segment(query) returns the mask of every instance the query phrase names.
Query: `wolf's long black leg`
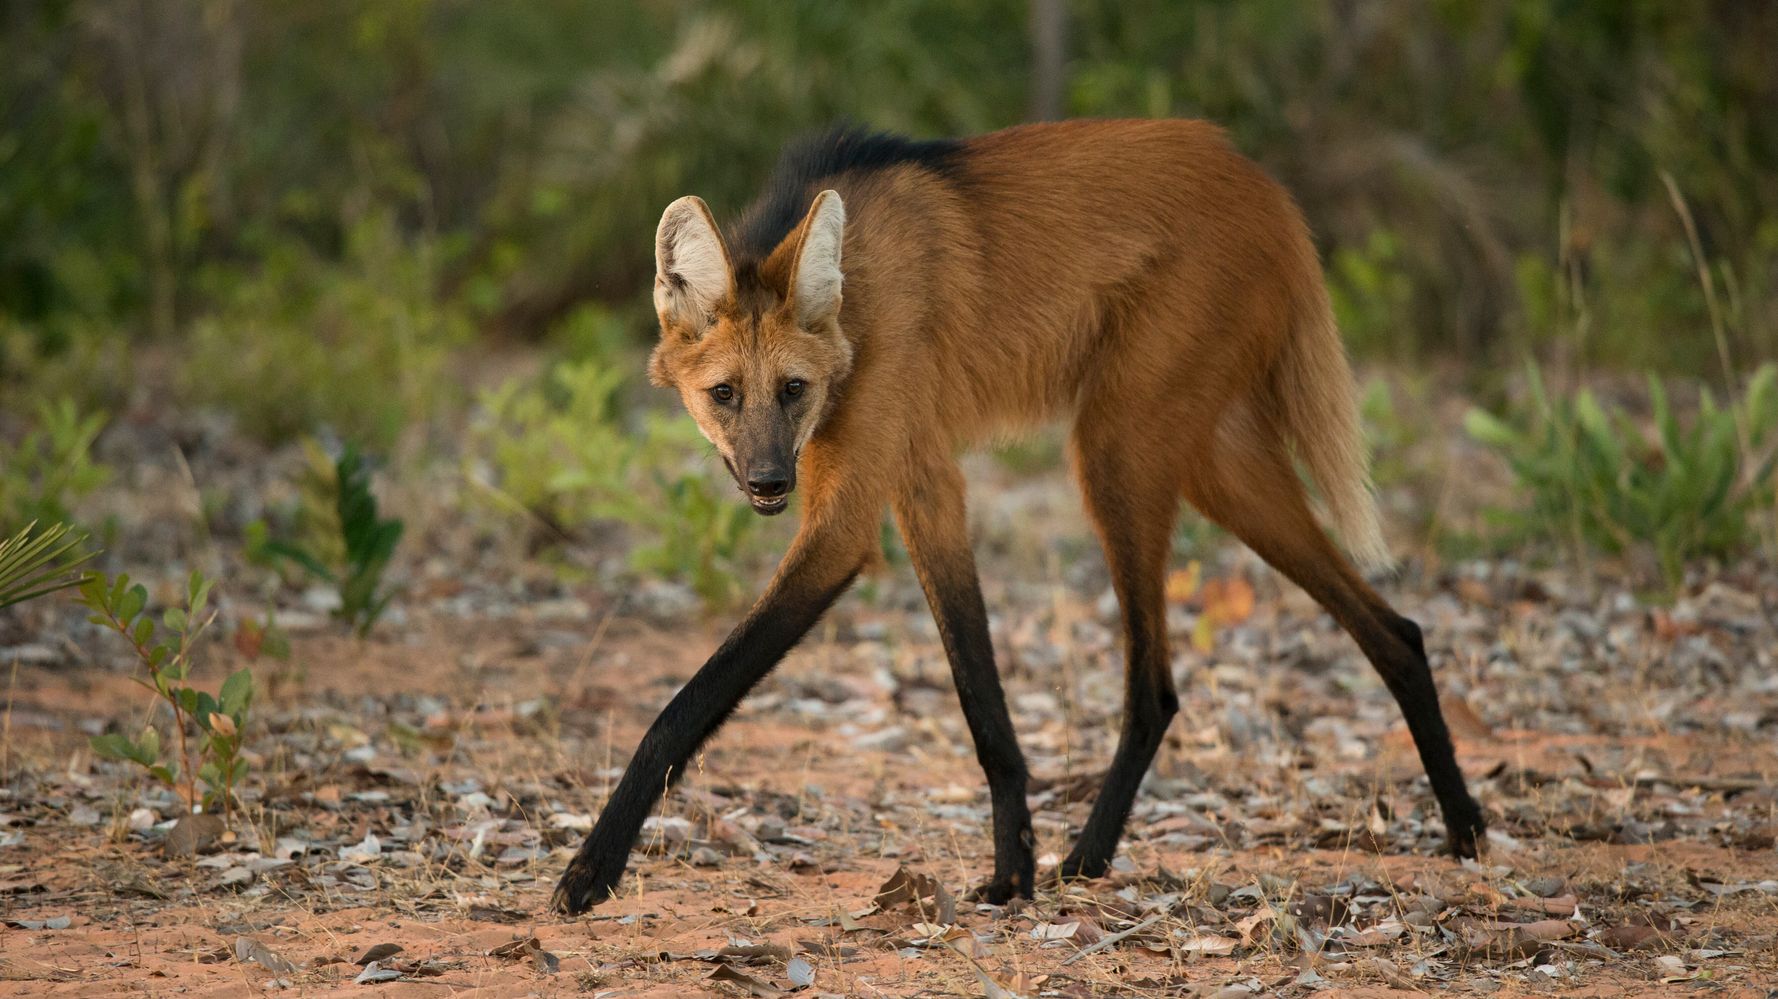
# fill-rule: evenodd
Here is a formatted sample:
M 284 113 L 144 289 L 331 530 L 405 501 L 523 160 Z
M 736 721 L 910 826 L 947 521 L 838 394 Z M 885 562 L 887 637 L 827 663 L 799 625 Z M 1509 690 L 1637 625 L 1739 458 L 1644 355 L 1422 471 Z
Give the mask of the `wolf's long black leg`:
M 1164 574 L 1177 502 L 1174 493 L 1152 490 L 1153 495 L 1134 495 L 1125 484 L 1136 480 L 1115 470 L 1116 452 L 1089 453 L 1081 449 L 1082 477 L 1088 508 L 1099 531 L 1125 623 L 1127 668 L 1123 726 L 1109 771 L 1076 844 L 1057 871 L 1062 878 L 1102 876 L 1112 860 L 1136 796 L 1169 724 L 1178 711 L 1178 699 L 1172 677 L 1165 623 Z
M 655 802 L 682 775 L 688 761 L 731 714 L 742 699 L 806 633 L 847 586 L 860 567 L 862 558 L 855 545 L 799 537 L 766 594 L 709 660 L 673 698 L 649 728 L 594 827 L 558 883 L 550 905 L 558 911 L 577 915 L 610 896 L 627 866 L 630 850 Z
M 1467 789 L 1442 712 L 1418 625 L 1397 613 L 1363 580 L 1321 531 L 1307 505 L 1294 470 L 1279 451 L 1268 461 L 1252 460 L 1222 465 L 1220 479 L 1207 477 L 1194 481 L 1189 497 L 1200 509 L 1239 537 L 1272 566 L 1304 588 L 1351 635 L 1382 678 L 1403 713 L 1446 823 L 1449 850 L 1458 857 L 1475 857 L 1486 828 L 1482 810 Z M 1265 506 L 1252 501 L 1258 496 L 1269 497 Z
M 980 896 L 996 905 L 1016 896 L 1031 897 L 1034 878 L 1034 846 L 1026 798 L 1027 770 L 1005 702 L 1002 686 L 996 669 L 985 607 L 968 538 L 963 479 L 954 464 L 946 464 L 912 477 L 912 486 L 894 501 L 894 511 L 915 568 L 932 609 L 951 666 L 961 705 L 991 794 L 996 867 L 992 880 L 981 888 Z

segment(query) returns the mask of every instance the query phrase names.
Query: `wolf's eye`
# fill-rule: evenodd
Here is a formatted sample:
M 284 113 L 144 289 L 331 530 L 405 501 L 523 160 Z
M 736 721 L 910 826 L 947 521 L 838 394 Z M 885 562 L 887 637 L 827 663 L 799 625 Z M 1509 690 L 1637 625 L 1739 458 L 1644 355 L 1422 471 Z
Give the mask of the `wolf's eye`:
M 784 393 L 787 397 L 794 398 L 801 395 L 806 384 L 800 379 L 791 379 L 784 385 Z
M 729 385 L 725 383 L 713 387 L 710 391 L 713 397 L 719 402 L 726 403 L 732 400 L 734 395 L 733 388 Z

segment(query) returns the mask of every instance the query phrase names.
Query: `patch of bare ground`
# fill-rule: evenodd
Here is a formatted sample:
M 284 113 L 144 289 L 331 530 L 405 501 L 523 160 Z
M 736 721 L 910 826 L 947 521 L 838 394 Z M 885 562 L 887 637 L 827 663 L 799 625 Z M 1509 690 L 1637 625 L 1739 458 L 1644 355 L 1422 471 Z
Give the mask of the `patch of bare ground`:
M 86 749 L 90 734 L 141 728 L 149 707 L 120 653 L 66 601 L 44 600 L 1 617 L 0 992 L 39 995 L 322 993 L 382 988 L 407 994 L 1176 996 L 1371 995 L 1448 991 L 1484 995 L 1763 994 L 1778 981 L 1778 684 L 1777 573 L 1758 564 L 1697 572 L 1675 602 L 1646 603 L 1623 584 L 1492 560 L 1408 571 L 1381 589 L 1424 627 L 1464 767 L 1493 827 L 1485 859 L 1463 865 L 1442 855 L 1442 826 L 1396 706 L 1351 643 L 1302 594 L 1232 547 L 1170 580 L 1170 627 L 1182 707 L 1137 804 L 1112 877 L 1044 890 L 1009 909 L 974 905 L 963 894 L 990 870 L 987 796 L 924 601 L 903 564 L 860 586 L 747 702 L 651 820 L 618 896 L 577 921 L 546 912 L 548 893 L 652 716 L 720 640 L 724 615 L 688 616 L 683 595 L 604 582 L 576 584 L 461 527 L 461 512 L 446 502 L 407 511 L 414 540 L 396 609 L 367 642 L 343 637 L 316 597 L 224 564 L 216 597 L 227 625 L 275 605 L 296 646 L 289 665 L 260 661 L 243 816 L 193 856 L 167 855 L 176 798 Z M 1082 823 L 1117 736 L 1122 694 L 1121 642 L 1103 568 L 1061 475 L 999 481 L 981 492 L 978 533 L 998 658 L 1033 778 L 1030 794 L 1041 865 L 1051 870 Z M 175 590 L 190 551 L 223 561 L 199 536 L 130 529 L 168 548 L 134 558 L 159 600 Z M 173 525 L 172 493 L 143 487 L 135 517 Z M 198 681 L 223 677 L 241 656 L 225 639 L 207 647 Z

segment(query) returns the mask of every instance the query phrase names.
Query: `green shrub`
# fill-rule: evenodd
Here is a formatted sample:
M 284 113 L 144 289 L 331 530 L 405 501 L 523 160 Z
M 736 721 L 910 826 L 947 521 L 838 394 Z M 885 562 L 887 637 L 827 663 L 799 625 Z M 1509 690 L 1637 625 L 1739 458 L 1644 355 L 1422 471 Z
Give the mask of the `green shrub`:
M 682 580 L 709 604 L 727 604 L 740 595 L 740 585 L 737 568 L 744 558 L 749 540 L 753 537 L 756 517 L 746 505 L 714 489 L 707 475 L 686 472 L 672 478 L 656 472 L 655 484 L 663 503 L 636 509 L 637 521 L 653 539 L 632 549 L 629 562 L 638 571 Z
M 1363 387 L 1359 403 L 1360 415 L 1373 456 L 1372 475 L 1376 485 L 1385 488 L 1406 481 L 1410 476 L 1410 468 L 1404 453 L 1415 443 L 1417 424 L 1405 419 L 1399 408 L 1389 382 L 1382 378 L 1372 378 Z
M 372 219 L 351 229 L 344 261 L 329 264 L 296 244 L 270 247 L 257 276 L 222 282 L 215 312 L 193 323 L 182 378 L 187 397 L 232 412 L 247 432 L 274 443 L 326 428 L 345 438 L 386 450 L 407 427 L 429 421 L 454 400 L 447 388 L 454 382 L 446 368 L 454 349 L 468 340 L 472 324 L 460 306 L 438 299 L 439 253 L 424 243 L 403 242 L 387 219 Z
M 92 446 L 107 421 L 103 413 L 82 414 L 71 399 L 63 399 L 55 403 L 44 402 L 38 407 L 35 424 L 15 447 L 0 443 L 0 530 L 9 534 L 32 522 L 51 523 L 72 520 L 71 507 L 106 482 L 110 471 L 91 457 Z
M 1330 257 L 1328 268 L 1328 287 L 1337 322 L 1355 353 L 1399 357 L 1414 352 L 1421 344 L 1411 325 L 1414 282 L 1403 264 L 1400 240 L 1386 229 L 1374 229 L 1361 246 L 1337 248 Z
M 572 525 L 598 520 L 619 519 L 627 512 L 629 475 L 638 448 L 619 421 L 618 394 L 624 380 L 620 372 L 594 361 L 560 363 L 551 368 L 540 383 L 516 378 L 482 394 L 479 405 L 484 418 L 474 431 L 477 448 L 497 478 L 498 495 L 538 517 L 560 534 L 572 534 Z
M 63 332 L 47 344 L 42 333 L 0 312 L 0 411 L 20 417 L 37 411 L 47 400 L 60 404 L 70 400 L 81 413 L 117 408 L 135 381 L 133 352 L 119 348 L 124 341 L 123 331 L 113 325 L 84 321 L 65 321 Z
M 101 757 L 138 763 L 147 774 L 183 795 L 189 804 L 211 812 L 221 809 L 226 822 L 233 809 L 236 788 L 249 767 L 241 752 L 253 693 L 252 672 L 244 668 L 226 678 L 215 696 L 188 685 L 196 641 L 214 619 L 214 612 L 207 612 L 211 582 L 195 571 L 188 579 L 185 606 L 166 609 L 159 624 L 146 612 L 148 595 L 141 584 L 132 586 L 127 575 L 91 577 L 80 588 L 81 602 L 92 612 L 90 620 L 123 636 L 149 678 L 142 682 L 170 709 L 177 759 L 164 759 L 162 732 L 150 725 L 134 738 L 119 732 L 92 737 L 91 748 Z
M 485 468 L 471 475 L 506 507 L 522 509 L 558 537 L 572 537 L 583 524 L 622 524 L 630 534 L 632 569 L 684 582 L 712 605 L 729 601 L 740 591 L 738 578 L 751 550 L 758 520 L 742 505 L 726 497 L 696 457 L 707 447 L 688 417 L 650 414 L 638 430 L 625 425 L 618 404 L 624 380 L 617 370 L 596 360 L 560 362 L 539 382 L 516 379 L 483 394 L 474 450 Z
M 1653 555 L 1669 588 L 1681 581 L 1686 560 L 1704 556 L 1729 556 L 1745 550 L 1759 538 L 1754 519 L 1772 515 L 1774 450 L 1778 445 L 1778 367 L 1767 363 L 1751 377 L 1738 403 L 1719 407 L 1708 390 L 1700 390 L 1697 410 L 1683 420 L 1675 413 L 1664 384 L 1651 375 L 1652 436 L 1621 409 L 1606 409 L 1590 391 L 1582 390 L 1570 398 L 1551 397 L 1537 368 L 1531 367 L 1529 408 L 1505 420 L 1474 408 L 1466 416 L 1467 432 L 1503 457 L 1525 499 L 1524 507 L 1498 514 L 1510 538 L 1555 541 L 1582 558 L 1588 550 L 1614 555 L 1646 550 Z

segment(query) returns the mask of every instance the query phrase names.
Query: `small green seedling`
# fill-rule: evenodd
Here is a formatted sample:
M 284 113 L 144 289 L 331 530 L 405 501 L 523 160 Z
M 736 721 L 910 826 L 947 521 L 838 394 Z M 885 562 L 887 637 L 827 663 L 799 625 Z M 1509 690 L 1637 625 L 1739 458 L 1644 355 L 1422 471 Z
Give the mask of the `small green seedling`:
M 341 604 L 335 614 L 352 625 L 360 637 L 368 634 L 395 594 L 382 586 L 382 579 L 405 527 L 399 518 L 382 519 L 376 498 L 370 488 L 370 466 L 354 447 L 347 446 L 334 465 L 332 483 L 341 557 L 336 565 L 316 547 L 332 547 L 275 540 L 264 541 L 262 550 L 269 555 L 286 558 L 338 589 Z
M 231 820 L 236 788 L 248 769 L 241 752 L 254 688 L 251 672 L 245 668 L 227 677 L 216 696 L 188 685 L 195 643 L 216 615 L 207 610 L 211 582 L 195 571 L 188 580 L 185 605 L 164 610 L 158 625 L 147 611 L 148 592 L 141 584 L 131 585 L 128 575 L 92 577 L 80 585 L 80 602 L 92 611 L 90 620 L 125 637 L 148 676 L 136 680 L 155 694 L 172 711 L 178 758 L 164 760 L 162 733 L 150 724 L 135 738 L 116 732 L 91 738 L 91 748 L 103 758 L 136 762 L 150 775 L 183 796 L 189 804 L 207 812 L 222 811 L 225 822 Z

